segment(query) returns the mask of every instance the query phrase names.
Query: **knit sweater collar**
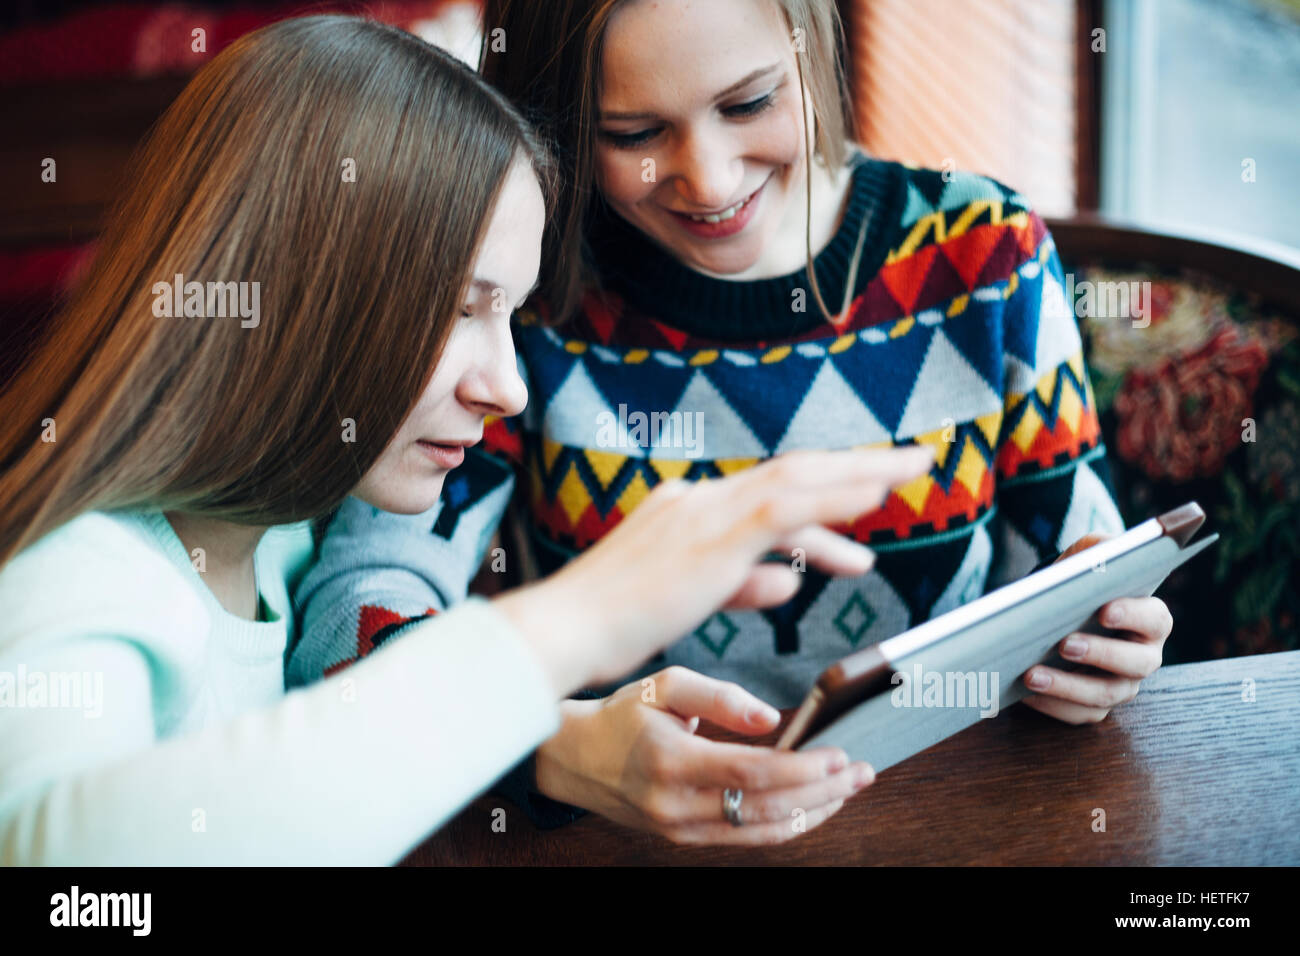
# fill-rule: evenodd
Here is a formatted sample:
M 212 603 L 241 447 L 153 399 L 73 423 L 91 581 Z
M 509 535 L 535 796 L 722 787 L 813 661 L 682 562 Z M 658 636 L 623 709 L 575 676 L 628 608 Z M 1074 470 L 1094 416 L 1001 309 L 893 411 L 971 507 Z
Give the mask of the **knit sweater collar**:
M 700 337 L 734 342 L 796 336 L 821 326 L 825 320 L 813 297 L 806 267 L 784 276 L 745 281 L 714 278 L 690 269 L 611 211 L 599 214 L 592 228 L 592 255 L 603 288 L 621 295 L 631 307 L 669 325 Z M 845 283 L 864 217 L 870 217 L 853 295 L 857 296 L 882 265 L 887 254 L 891 228 L 902 212 L 906 183 L 902 166 L 855 153 L 850 161 L 853 170 L 847 203 L 838 229 L 824 249 L 814 259 L 819 288 L 828 308 L 837 309 L 843 300 Z M 797 287 L 806 291 L 805 310 L 792 311 L 793 292 Z

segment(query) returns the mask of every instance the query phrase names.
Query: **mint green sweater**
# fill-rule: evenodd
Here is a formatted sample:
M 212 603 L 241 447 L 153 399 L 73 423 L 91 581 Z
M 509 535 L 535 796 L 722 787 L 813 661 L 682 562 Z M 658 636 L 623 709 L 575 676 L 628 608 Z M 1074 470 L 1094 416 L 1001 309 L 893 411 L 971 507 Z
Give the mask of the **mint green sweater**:
M 289 592 L 314 555 L 307 524 L 270 528 L 257 548 L 254 567 L 264 613 L 257 623 L 234 616 L 217 603 L 163 514 L 84 514 L 31 545 L 0 571 L 0 864 L 387 864 L 397 860 L 559 727 L 558 708 L 539 662 L 508 621 L 487 602 L 477 598 L 416 627 L 406 639 L 342 673 L 286 695 L 283 664 L 294 629 Z

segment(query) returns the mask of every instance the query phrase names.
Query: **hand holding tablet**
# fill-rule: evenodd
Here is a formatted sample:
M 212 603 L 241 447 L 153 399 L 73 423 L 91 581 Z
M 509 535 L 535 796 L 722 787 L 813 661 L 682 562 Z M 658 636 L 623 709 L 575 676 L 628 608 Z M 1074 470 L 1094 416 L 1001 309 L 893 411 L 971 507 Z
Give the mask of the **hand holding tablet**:
M 1162 665 L 1164 644 L 1172 632 L 1173 620 L 1166 603 L 1157 597 L 1120 597 L 1099 608 L 1100 626 L 1089 632 L 1073 632 L 1058 644 L 1058 652 L 1068 663 L 1059 668 L 1037 665 L 1022 675 L 1027 687 L 1034 693 L 1022 700 L 1025 705 L 1064 722 L 1076 725 L 1103 721 L 1112 709 L 1136 698 L 1142 681 Z M 1055 560 L 1059 561 L 1115 536 L 1091 533 L 1075 543 Z
M 778 750 L 831 745 L 843 747 L 852 760 L 866 760 L 879 772 L 1031 694 L 1021 677 L 1037 664 L 1066 672 L 1076 667 L 1057 654 L 1058 642 L 1075 632 L 1123 634 L 1101 627 L 1097 612 L 1116 599 L 1151 596 L 1172 570 L 1217 541 L 1217 533 L 1191 544 L 1192 536 L 1204 521 L 1204 512 L 1194 501 L 1142 523 L 1116 537 L 1063 557 L 1054 564 L 899 635 L 846 657 L 823 673 L 778 742 Z M 1046 710 L 1045 697 L 1039 697 L 1037 709 Z

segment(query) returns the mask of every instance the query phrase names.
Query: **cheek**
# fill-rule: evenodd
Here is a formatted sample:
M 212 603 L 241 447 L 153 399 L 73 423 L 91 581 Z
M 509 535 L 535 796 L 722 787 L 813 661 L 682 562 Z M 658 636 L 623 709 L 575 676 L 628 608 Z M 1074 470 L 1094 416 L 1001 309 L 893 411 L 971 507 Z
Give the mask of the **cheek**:
M 483 348 L 479 326 L 470 320 L 459 319 L 453 328 L 439 357 L 437 366 L 419 398 L 406 427 L 410 427 L 415 422 L 428 419 L 431 414 L 444 407 L 452 398 L 460 380 L 470 366 L 477 351 Z
M 650 195 L 656 187 L 656 182 L 646 182 L 642 174 L 648 176 L 642 162 L 649 157 L 636 150 L 623 152 L 609 147 L 598 147 L 596 158 L 596 168 L 598 188 L 607 201 L 614 205 L 633 204 Z
M 798 97 L 786 97 L 783 103 L 774 107 L 755 130 L 767 160 L 776 164 L 797 165 L 802 161 L 805 130 L 802 110 Z

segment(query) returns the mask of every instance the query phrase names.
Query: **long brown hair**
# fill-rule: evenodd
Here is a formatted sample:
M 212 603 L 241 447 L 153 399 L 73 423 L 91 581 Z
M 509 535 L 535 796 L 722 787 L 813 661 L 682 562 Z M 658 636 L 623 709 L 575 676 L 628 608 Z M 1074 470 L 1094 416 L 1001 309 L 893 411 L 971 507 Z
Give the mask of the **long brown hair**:
M 546 154 L 517 112 L 467 66 L 402 30 L 350 16 L 314 16 L 282 21 L 242 37 L 200 70 L 156 125 L 129 166 L 128 188 L 113 211 L 89 271 L 0 401 L 0 562 L 77 514 L 94 509 L 160 508 L 253 525 L 273 525 L 323 514 L 339 503 L 377 459 L 420 397 L 460 307 L 482 236 L 508 171 L 516 160 L 531 161 L 549 194 Z M 155 315 L 155 283 L 259 282 L 261 321 Z
M 599 82 L 604 31 L 621 0 L 486 0 L 480 73 L 513 102 L 552 146 L 561 170 L 556 215 L 549 219 L 543 245 L 543 274 L 539 291 L 555 319 L 564 319 L 577 307 L 584 289 L 598 281 L 583 239 L 597 200 L 594 186 Z M 814 108 L 816 144 L 805 149 L 834 171 L 844 164 L 852 122 L 844 66 L 844 36 L 836 5 L 828 0 L 771 0 L 779 6 L 791 31 L 802 96 L 805 83 Z M 807 235 L 808 271 L 816 300 L 829 320 L 830 313 L 822 300 L 813 266 L 809 222 Z M 806 154 L 807 185 L 811 194 L 811 157 Z

